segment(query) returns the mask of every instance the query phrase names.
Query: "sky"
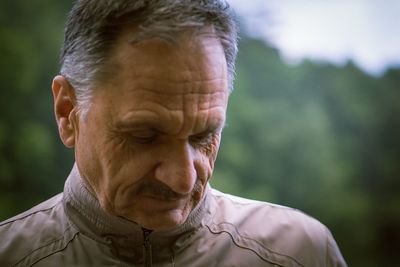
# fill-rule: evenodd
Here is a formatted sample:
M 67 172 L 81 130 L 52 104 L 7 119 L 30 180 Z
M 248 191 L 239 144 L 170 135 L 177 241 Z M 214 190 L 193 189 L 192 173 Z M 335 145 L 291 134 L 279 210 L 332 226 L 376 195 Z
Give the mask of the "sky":
M 298 64 L 305 58 L 319 62 L 329 62 L 340 66 L 346 64 L 349 59 L 366 72 L 372 75 L 379 76 L 390 66 L 400 67 L 400 0 L 265 0 L 228 0 L 243 21 L 247 32 L 253 36 L 262 38 L 271 45 L 277 48 L 280 52 L 282 59 L 289 64 Z

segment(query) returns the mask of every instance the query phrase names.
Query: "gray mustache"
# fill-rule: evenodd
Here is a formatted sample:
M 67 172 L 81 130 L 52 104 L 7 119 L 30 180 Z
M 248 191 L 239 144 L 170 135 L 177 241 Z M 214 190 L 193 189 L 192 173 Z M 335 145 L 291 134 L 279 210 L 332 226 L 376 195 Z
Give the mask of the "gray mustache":
M 137 187 L 131 194 L 135 196 L 142 195 L 154 196 L 155 197 L 164 200 L 174 200 L 186 198 L 190 195 L 192 195 L 196 193 L 200 193 L 202 191 L 202 187 L 201 183 L 199 179 L 196 179 L 196 181 L 193 190 L 188 194 L 184 194 L 178 193 L 174 191 L 169 187 L 163 183 L 161 182 L 149 180 L 144 182 Z

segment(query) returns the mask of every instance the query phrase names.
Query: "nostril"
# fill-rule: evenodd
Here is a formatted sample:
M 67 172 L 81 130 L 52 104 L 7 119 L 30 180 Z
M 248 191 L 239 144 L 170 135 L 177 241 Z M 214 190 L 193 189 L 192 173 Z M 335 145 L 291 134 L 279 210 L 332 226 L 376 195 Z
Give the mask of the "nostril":
M 156 167 L 155 174 L 155 178 L 166 185 L 172 190 L 180 194 L 187 194 L 191 193 L 195 185 L 197 178 L 197 174 L 195 169 L 193 163 L 189 164 L 176 161 L 163 162 Z
M 162 152 L 159 162 L 155 170 L 155 178 L 169 187 L 169 188 L 177 193 L 185 195 L 191 193 L 194 188 L 197 178 L 197 172 L 195 167 L 194 152 L 187 140 L 177 139 L 170 141 Z
M 179 179 L 179 193 L 184 194 L 186 194 L 191 193 L 195 185 L 197 179 L 197 175 L 195 170 L 193 169 L 195 168 L 191 168 L 191 170 L 188 170 L 183 173 L 179 176 L 176 177 Z

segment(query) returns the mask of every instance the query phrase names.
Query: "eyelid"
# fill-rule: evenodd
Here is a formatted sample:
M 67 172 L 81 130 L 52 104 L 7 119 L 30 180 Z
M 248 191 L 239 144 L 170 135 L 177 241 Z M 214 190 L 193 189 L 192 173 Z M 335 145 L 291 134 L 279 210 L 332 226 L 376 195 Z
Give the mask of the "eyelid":
M 199 142 L 204 143 L 208 143 L 212 142 L 215 136 L 219 134 L 218 133 L 217 131 L 207 131 L 194 135 L 190 136 L 189 139 L 191 141 Z
M 158 134 L 158 132 L 152 129 L 137 129 L 133 130 L 121 130 L 117 131 L 119 136 L 128 142 L 142 144 L 149 143 L 153 141 L 157 138 Z
M 128 138 L 130 142 L 139 144 L 143 144 L 150 143 L 156 140 L 157 136 L 156 134 L 147 136 L 136 136 L 132 134 L 127 137 Z
M 151 128 L 148 128 L 144 129 L 133 129 L 129 131 L 129 135 L 130 134 L 134 136 L 152 136 L 160 134 L 158 133 L 160 132 L 156 130 Z
M 155 131 L 149 130 L 147 131 L 133 131 L 125 132 L 128 134 L 132 136 L 141 137 L 146 137 L 153 136 L 157 135 L 157 132 Z

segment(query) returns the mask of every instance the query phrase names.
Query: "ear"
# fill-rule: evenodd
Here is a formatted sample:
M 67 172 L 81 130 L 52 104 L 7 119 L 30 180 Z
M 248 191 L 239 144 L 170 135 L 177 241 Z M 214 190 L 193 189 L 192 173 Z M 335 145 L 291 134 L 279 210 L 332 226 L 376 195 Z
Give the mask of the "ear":
M 58 75 L 53 80 L 52 87 L 54 102 L 54 107 L 55 115 L 59 131 L 60 137 L 64 145 L 69 148 L 73 148 L 75 144 L 76 132 L 77 132 L 75 128 L 77 124 L 76 119 L 78 118 L 75 116 L 76 104 L 76 100 L 74 90 L 73 88 L 65 78 L 64 76 Z

